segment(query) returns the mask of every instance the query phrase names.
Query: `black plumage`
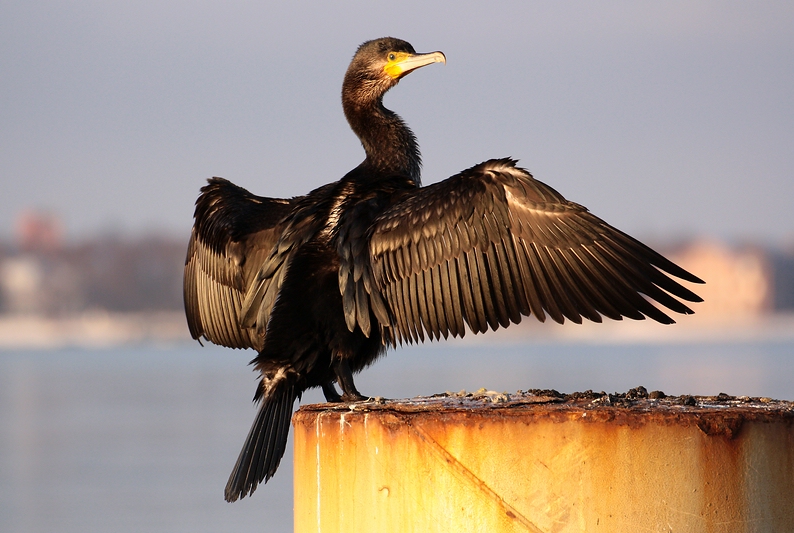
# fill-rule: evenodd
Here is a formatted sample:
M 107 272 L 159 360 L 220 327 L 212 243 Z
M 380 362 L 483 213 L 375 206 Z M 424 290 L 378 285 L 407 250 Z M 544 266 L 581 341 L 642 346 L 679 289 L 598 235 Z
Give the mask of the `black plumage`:
M 191 336 L 233 348 L 253 348 L 259 353 L 252 362 L 262 376 L 255 397 L 261 406 L 226 488 L 226 499 L 232 501 L 249 494 L 275 473 L 285 448 L 294 401 L 308 388 L 321 387 L 328 401 L 361 401 L 352 376 L 384 353 L 386 345 L 464 335 L 467 327 L 475 333 L 510 325 L 533 313 L 542 322 L 548 314 L 556 322 L 649 317 L 666 325 L 674 321 L 651 300 L 677 313 L 693 313 L 682 301 L 697 302 L 701 299 L 669 276 L 697 283 L 701 280 L 537 180 L 510 159 L 489 160 L 432 186 L 420 187 L 420 155 L 415 137 L 399 117 L 382 105 L 382 96 L 411 70 L 446 59 L 442 53 L 416 54 L 410 43 L 386 37 L 364 43 L 358 49 L 345 75 L 342 94 L 345 117 L 365 148 L 365 161 L 338 181 L 291 200 L 260 197 L 217 177 L 208 181 L 196 203 L 195 220 L 185 266 L 184 300 Z

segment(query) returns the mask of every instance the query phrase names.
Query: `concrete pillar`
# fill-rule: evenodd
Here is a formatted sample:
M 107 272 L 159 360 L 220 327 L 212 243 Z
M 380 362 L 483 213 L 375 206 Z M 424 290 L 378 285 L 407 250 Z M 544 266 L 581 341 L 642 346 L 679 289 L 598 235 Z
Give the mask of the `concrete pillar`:
M 569 532 L 794 532 L 794 406 L 787 402 L 732 397 L 651 399 L 643 392 L 610 397 L 586 393 L 567 397 L 539 393 L 459 395 L 336 406 L 325 404 L 303 406 L 295 415 L 295 532 L 468 532 L 472 531 Z

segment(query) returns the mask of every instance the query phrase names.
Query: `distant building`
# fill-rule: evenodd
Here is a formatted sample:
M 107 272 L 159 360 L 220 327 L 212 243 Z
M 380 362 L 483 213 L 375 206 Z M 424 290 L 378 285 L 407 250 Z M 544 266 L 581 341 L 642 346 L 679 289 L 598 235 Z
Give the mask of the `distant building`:
M 13 313 L 35 313 L 40 311 L 41 288 L 43 276 L 39 263 L 35 258 L 27 257 L 6 258 L 0 265 L 0 289 L 2 293 L 3 311 Z
M 52 213 L 29 209 L 24 211 L 18 216 L 15 227 L 15 235 L 19 248 L 24 251 L 35 251 L 39 252 L 59 249 L 62 245 L 64 230 L 60 218 Z
M 772 276 L 773 310 L 780 312 L 790 312 L 794 311 L 794 251 L 787 252 L 776 250 L 769 253 L 769 261 L 773 275 Z
M 182 308 L 182 293 L 181 282 L 186 250 L 186 242 L 155 237 L 133 240 L 102 239 L 78 244 L 62 245 L 55 240 L 20 239 L 18 250 L 0 255 L 0 312 L 14 314 L 65 315 L 91 310 L 135 312 L 178 310 Z M 44 237 L 48 232 L 41 232 L 38 237 Z
M 0 300 L 3 312 L 14 314 L 61 315 L 80 311 L 84 306 L 83 281 L 76 266 L 50 254 L 43 255 L 27 253 L 5 258 L 0 263 Z
M 174 239 L 158 236 L 136 239 L 105 238 L 73 244 L 61 242 L 60 225 L 56 218 L 27 215 L 20 218 L 16 247 L 0 245 L 0 312 L 10 314 L 66 315 L 95 310 L 134 312 L 178 311 L 182 309 L 182 277 L 187 239 Z M 702 240 L 664 251 L 666 256 L 706 281 L 706 285 L 686 284 L 706 301 L 692 306 L 698 318 L 720 320 L 761 315 L 772 312 L 794 312 L 794 251 L 768 250 L 756 246 L 733 247 L 718 242 Z
M 705 281 L 706 285 L 687 285 L 703 298 L 704 302 L 694 306 L 697 315 L 715 319 L 766 314 L 773 310 L 774 294 L 773 272 L 768 255 L 764 250 L 754 247 L 733 248 L 713 241 L 697 241 L 667 255 L 671 260 L 698 276 Z

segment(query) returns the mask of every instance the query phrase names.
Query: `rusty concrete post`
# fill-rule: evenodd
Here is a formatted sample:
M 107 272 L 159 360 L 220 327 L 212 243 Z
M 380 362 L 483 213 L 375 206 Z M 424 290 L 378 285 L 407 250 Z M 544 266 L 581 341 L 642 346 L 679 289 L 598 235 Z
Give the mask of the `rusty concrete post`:
M 788 402 L 728 397 L 651 398 L 635 390 L 626 395 L 610 396 L 589 393 L 567 396 L 539 393 L 453 395 L 339 406 L 324 404 L 303 406 L 295 416 L 295 532 L 439 532 L 462 531 L 581 532 L 794 532 L 794 405 Z

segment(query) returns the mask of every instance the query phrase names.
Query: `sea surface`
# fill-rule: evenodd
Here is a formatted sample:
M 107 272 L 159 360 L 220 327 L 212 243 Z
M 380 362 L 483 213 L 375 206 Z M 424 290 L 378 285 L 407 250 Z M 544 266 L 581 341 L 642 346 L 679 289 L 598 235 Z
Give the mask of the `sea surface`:
M 256 411 L 251 401 L 256 385 L 255 374 L 246 366 L 254 352 L 182 343 L 97 349 L 0 350 L 0 532 L 63 532 L 283 532 L 292 531 L 292 443 L 275 478 L 250 497 L 230 505 L 223 500 L 223 488 Z M 358 388 L 365 394 L 396 398 L 450 391 L 486 389 L 508 392 L 536 388 L 553 388 L 563 392 L 592 389 L 620 393 L 638 385 L 672 394 L 727 394 L 794 399 L 794 341 L 790 337 L 774 340 L 704 340 L 685 342 L 590 342 L 579 340 L 549 340 L 533 342 L 471 342 L 459 340 L 398 349 L 356 377 Z M 304 403 L 323 401 L 316 390 L 304 396 Z

